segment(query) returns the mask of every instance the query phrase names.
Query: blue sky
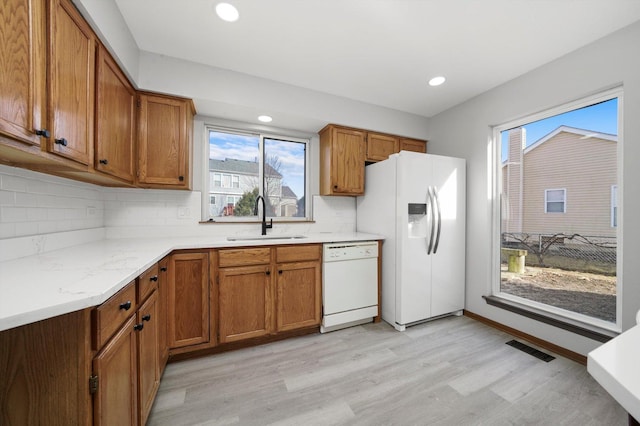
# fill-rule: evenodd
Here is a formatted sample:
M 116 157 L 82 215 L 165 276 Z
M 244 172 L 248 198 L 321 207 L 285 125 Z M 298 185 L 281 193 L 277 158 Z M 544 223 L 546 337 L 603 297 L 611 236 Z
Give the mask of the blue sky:
M 521 126 L 526 129 L 527 147 L 562 125 L 584 129 L 596 132 L 618 135 L 618 124 L 617 120 L 618 104 L 618 99 L 615 98 L 610 100 L 590 106 L 554 116 Z M 502 159 L 505 160 L 507 153 L 507 130 L 502 133 Z

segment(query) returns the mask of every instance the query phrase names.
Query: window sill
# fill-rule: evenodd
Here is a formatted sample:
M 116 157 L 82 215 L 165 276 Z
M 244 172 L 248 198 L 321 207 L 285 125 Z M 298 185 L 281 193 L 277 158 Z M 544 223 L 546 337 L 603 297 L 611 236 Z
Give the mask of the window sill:
M 619 334 L 617 332 L 600 327 L 564 317 L 550 312 L 545 311 L 495 295 L 483 296 L 487 304 L 542 322 L 603 343 L 608 341 Z
M 207 221 L 200 221 L 199 224 L 243 224 L 245 225 L 250 224 L 254 225 L 257 224 L 261 224 L 261 220 L 220 220 L 210 219 Z M 306 224 L 315 223 L 315 220 L 311 219 L 303 219 L 299 220 L 273 220 L 274 225 L 277 224 Z M 269 220 L 267 218 L 267 223 Z

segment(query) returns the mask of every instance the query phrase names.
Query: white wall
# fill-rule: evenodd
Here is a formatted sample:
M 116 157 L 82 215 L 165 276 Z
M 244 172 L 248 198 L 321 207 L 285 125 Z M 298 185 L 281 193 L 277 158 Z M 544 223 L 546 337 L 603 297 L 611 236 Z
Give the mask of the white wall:
M 640 308 L 640 265 L 637 260 L 640 253 L 640 195 L 637 184 L 640 180 L 638 161 L 640 157 L 640 58 L 638 51 L 640 40 L 640 23 L 635 24 L 524 75 L 432 118 L 429 123 L 429 149 L 431 153 L 460 156 L 468 160 L 467 177 L 467 275 L 466 308 L 473 312 L 583 354 L 599 345 L 595 342 L 486 304 L 481 296 L 491 294 L 491 217 L 489 140 L 491 136 L 491 126 L 504 123 L 622 84 L 624 88 L 622 140 L 623 138 L 623 223 L 624 227 L 622 260 L 623 299 L 622 318 L 623 330 L 633 326 L 636 311 Z M 508 52 L 496 52 L 496 60 L 508 60 Z

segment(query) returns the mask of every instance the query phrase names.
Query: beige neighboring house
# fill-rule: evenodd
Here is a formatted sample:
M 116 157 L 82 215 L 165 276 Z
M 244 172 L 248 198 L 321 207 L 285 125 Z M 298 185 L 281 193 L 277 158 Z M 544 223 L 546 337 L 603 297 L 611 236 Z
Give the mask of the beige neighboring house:
M 617 220 L 617 136 L 560 125 L 557 129 L 526 148 L 526 130 L 522 128 L 513 129 L 509 133 L 509 154 L 502 166 L 503 201 L 502 206 L 502 232 L 551 235 L 559 233 L 596 237 L 616 237 Z

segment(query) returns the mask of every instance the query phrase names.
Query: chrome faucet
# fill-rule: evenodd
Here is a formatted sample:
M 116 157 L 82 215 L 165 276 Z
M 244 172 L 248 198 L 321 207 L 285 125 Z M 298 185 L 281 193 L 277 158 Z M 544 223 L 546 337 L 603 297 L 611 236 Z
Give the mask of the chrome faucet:
M 267 229 L 271 229 L 273 226 L 273 219 L 270 219 L 270 223 L 268 225 L 266 222 L 266 205 L 263 196 L 259 195 L 258 195 L 256 199 L 256 200 L 254 208 L 254 215 L 258 215 L 258 203 L 261 199 L 262 203 L 262 222 L 261 235 L 266 235 L 266 231 Z

